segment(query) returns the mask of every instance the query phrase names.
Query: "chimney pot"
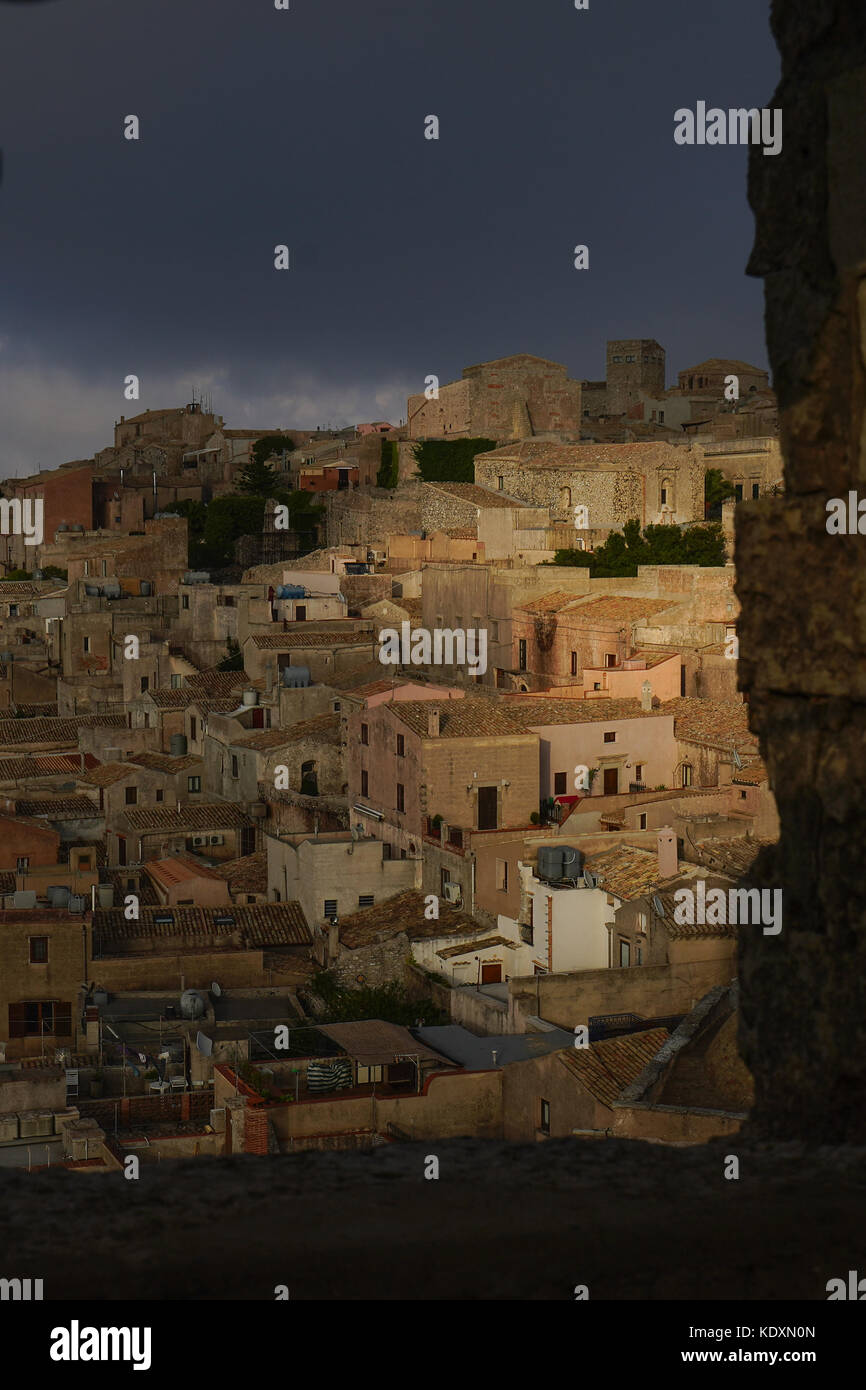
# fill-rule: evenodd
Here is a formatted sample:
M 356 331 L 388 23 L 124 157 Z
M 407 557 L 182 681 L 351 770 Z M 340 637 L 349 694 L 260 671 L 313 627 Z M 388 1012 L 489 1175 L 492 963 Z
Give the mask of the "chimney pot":
M 676 837 L 671 827 L 664 827 L 658 831 L 657 841 L 658 853 L 659 877 L 665 879 L 674 877 L 678 872 L 678 861 Z
M 440 732 L 440 712 L 438 708 L 428 710 L 428 737 L 438 737 Z

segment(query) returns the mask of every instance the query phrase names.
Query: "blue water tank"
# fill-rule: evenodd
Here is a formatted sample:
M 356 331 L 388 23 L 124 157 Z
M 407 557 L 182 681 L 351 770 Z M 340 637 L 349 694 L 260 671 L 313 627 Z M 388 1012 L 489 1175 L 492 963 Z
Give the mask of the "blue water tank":
M 303 666 L 294 666 L 290 665 L 283 668 L 281 676 L 281 684 L 287 688 L 303 688 L 311 685 L 311 675 L 310 668 Z
M 292 584 L 281 584 L 276 589 L 276 599 L 297 599 L 304 598 L 307 592 L 306 587 L 302 585 Z

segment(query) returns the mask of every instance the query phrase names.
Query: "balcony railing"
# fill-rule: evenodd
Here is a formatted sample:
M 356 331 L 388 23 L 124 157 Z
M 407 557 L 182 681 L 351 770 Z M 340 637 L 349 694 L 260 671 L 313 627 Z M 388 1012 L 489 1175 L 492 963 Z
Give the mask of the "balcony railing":
M 647 791 L 647 785 L 642 782 L 629 782 L 629 793 L 641 793 Z

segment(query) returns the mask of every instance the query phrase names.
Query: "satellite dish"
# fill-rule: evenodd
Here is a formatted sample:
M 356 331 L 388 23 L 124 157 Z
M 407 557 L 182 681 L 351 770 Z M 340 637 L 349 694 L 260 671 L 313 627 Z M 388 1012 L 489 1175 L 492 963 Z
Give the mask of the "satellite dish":
M 220 986 L 216 981 L 212 981 L 211 986 L 211 993 L 216 997 L 220 997 L 222 992 Z
M 205 1056 L 211 1056 L 213 1052 L 213 1040 L 208 1036 L 199 1031 L 196 1038 L 196 1046 L 198 1051 Z
M 732 752 L 732 756 L 735 767 L 739 770 L 743 768 L 743 762 L 738 752 L 735 747 Z
M 652 899 L 652 903 L 654 911 L 659 917 L 663 918 L 665 914 L 664 911 L 664 906 L 659 895 L 654 895 Z

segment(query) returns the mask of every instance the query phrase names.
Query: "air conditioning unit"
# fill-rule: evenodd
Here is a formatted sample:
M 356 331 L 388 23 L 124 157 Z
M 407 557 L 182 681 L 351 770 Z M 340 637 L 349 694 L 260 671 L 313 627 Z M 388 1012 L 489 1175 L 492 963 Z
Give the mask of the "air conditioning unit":
M 210 835 L 210 845 L 222 845 L 224 842 L 224 836 L 220 834 L 221 835 Z
M 194 836 L 192 841 L 194 846 L 202 846 L 207 844 L 207 836 Z
M 462 893 L 461 886 L 456 883 L 446 883 L 443 887 L 443 895 L 446 902 L 454 904 L 459 903 L 462 897 Z

